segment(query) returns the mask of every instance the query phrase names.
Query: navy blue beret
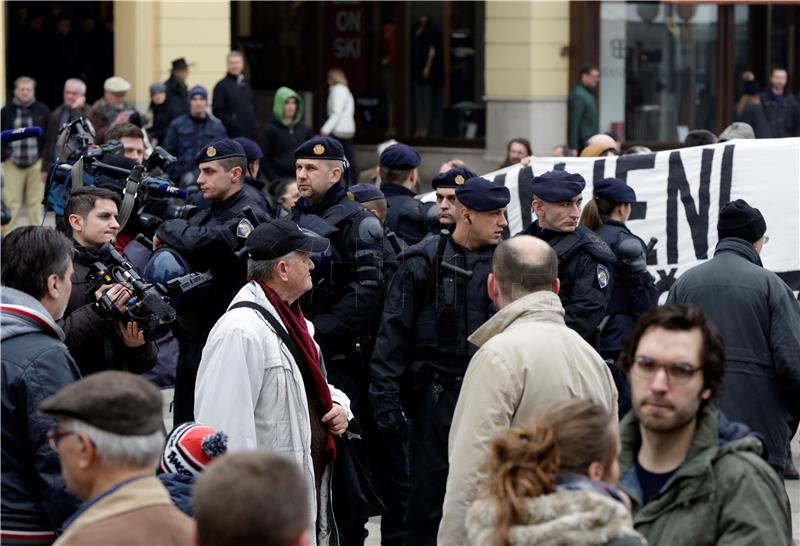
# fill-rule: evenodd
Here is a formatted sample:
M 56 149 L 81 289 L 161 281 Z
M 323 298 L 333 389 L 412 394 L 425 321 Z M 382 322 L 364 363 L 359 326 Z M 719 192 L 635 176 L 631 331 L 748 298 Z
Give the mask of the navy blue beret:
M 463 168 L 453 168 L 446 172 L 437 174 L 432 181 L 432 186 L 435 191 L 438 187 L 449 188 L 455 188 L 462 184 L 468 179 L 476 177 L 477 175 L 471 171 Z
M 579 174 L 574 174 L 563 171 L 549 171 L 541 175 L 534 177 L 532 184 L 532 192 L 538 198 L 544 201 L 556 203 L 567 201 L 571 199 L 582 192 L 585 187 L 585 179 Z
M 386 148 L 381 154 L 379 158 L 379 163 L 381 167 L 393 169 L 412 169 L 418 167 L 421 162 L 421 157 L 419 153 L 411 147 L 401 143 L 397 143 Z
M 595 197 L 605 198 L 616 203 L 632 203 L 636 201 L 635 191 L 622 180 L 617 178 L 606 178 L 597 181 L 594 185 L 593 193 Z
M 379 199 L 384 199 L 385 197 L 382 191 L 377 187 L 371 184 L 359 183 L 348 188 L 348 192 L 352 195 L 354 200 L 360 203 L 363 203 Z
M 295 159 L 320 159 L 345 161 L 345 156 L 343 148 L 340 142 L 332 137 L 322 136 L 310 139 L 303 143 L 295 149 L 294 155 Z
M 462 184 L 456 187 L 456 198 L 463 206 L 479 212 L 491 211 L 507 207 L 510 200 L 510 192 L 508 188 L 494 183 L 486 179 L 479 177 L 473 177 L 468 179 Z
M 233 139 L 233 140 L 239 143 L 242 147 L 245 153 L 246 157 L 248 161 L 254 161 L 262 158 L 263 154 L 261 149 L 259 145 L 254 141 L 248 138 L 244 137 L 237 137 Z
M 239 143 L 231 139 L 225 138 L 215 140 L 207 144 L 201 148 L 194 158 L 194 162 L 197 166 L 202 163 L 233 157 L 239 157 L 246 158 L 245 151 Z

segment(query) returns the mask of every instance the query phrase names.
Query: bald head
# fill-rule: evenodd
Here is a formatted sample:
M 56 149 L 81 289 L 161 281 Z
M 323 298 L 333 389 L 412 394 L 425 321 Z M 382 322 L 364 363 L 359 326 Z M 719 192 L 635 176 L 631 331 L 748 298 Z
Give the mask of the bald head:
M 495 301 L 500 308 L 518 299 L 536 291 L 551 290 L 557 285 L 558 261 L 555 251 L 543 240 L 529 235 L 521 235 L 507 240 L 500 244 L 494 253 L 492 265 L 492 272 L 500 301 Z
M 596 144 L 602 146 L 606 148 L 613 148 L 619 151 L 619 145 L 611 136 L 604 134 L 600 133 L 592 136 L 587 140 L 587 146 Z

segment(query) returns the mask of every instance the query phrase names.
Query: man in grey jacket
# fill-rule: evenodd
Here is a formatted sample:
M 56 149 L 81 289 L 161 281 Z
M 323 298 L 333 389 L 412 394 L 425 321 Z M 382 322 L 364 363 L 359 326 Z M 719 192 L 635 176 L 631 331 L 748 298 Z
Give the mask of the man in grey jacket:
M 744 423 L 763 437 L 768 454 L 768 461 L 780 474 L 786 469 L 790 443 L 800 414 L 800 361 L 796 358 L 800 351 L 800 307 L 791 290 L 776 274 L 763 268 L 759 254 L 767 241 L 765 221 L 759 210 L 739 198 L 721 208 L 717 227 L 719 240 L 713 259 L 684 273 L 669 292 L 667 303 L 694 303 L 703 309 L 720 331 L 726 350 L 725 385 L 718 404 L 729 419 Z

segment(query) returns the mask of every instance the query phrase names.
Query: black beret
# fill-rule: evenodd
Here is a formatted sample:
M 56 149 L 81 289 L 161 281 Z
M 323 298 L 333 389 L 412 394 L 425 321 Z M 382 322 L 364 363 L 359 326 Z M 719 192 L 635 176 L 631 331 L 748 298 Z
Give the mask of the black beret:
M 720 210 L 717 228 L 719 240 L 730 237 L 734 237 L 743 239 L 751 244 L 761 239 L 766 231 L 766 223 L 763 216 L 758 209 L 752 207 L 745 201 L 740 198 L 727 204 Z
M 387 147 L 379 156 L 379 166 L 392 169 L 412 169 L 418 167 L 421 162 L 421 155 L 413 148 L 402 143 L 398 143 Z
M 295 159 L 321 159 L 345 161 L 345 156 L 343 148 L 340 142 L 333 137 L 323 136 L 313 138 L 303 143 L 295 149 L 294 155 Z
M 239 143 L 231 139 L 226 138 L 215 140 L 201 148 L 199 152 L 195 155 L 194 161 L 196 165 L 211 161 L 219 160 L 234 157 L 239 157 L 246 158 L 245 151 Z
M 381 190 L 373 184 L 359 183 L 348 188 L 348 193 L 352 195 L 354 200 L 360 203 L 363 203 L 379 199 L 383 199 L 386 197 Z
M 492 211 L 506 207 L 510 201 L 510 192 L 508 188 L 494 183 L 481 177 L 473 177 L 468 179 L 462 184 L 456 187 L 456 199 L 464 206 L 473 210 L 480 212 Z
M 314 235 L 304 231 L 295 223 L 287 218 L 281 218 L 259 224 L 248 237 L 245 244 L 250 258 L 256 260 L 270 260 L 282 257 L 291 252 L 297 250 L 309 252 L 322 252 L 328 249 L 330 243 L 328 239 Z
M 532 192 L 538 198 L 544 201 L 556 203 L 561 202 L 568 201 L 582 192 L 585 187 L 585 179 L 579 174 L 574 174 L 563 171 L 549 171 L 541 175 L 534 177 L 532 184 Z
M 39 407 L 39 413 L 62 418 L 72 418 L 82 421 L 99 429 L 122 436 L 148 435 L 164 429 L 162 415 L 163 399 L 159 389 L 152 383 L 136 375 L 126 372 L 110 370 L 93 374 L 67 386 L 43 401 Z
M 432 186 L 434 190 L 440 187 L 449 188 L 455 188 L 464 183 L 468 179 L 476 177 L 477 175 L 468 169 L 456 167 L 444 173 L 440 173 L 435 176 L 432 181 Z
M 636 196 L 634 190 L 623 180 L 616 178 L 606 178 L 597 181 L 594 185 L 593 193 L 595 197 L 605 198 L 616 203 L 632 203 L 636 201 Z
M 237 137 L 233 139 L 233 140 L 241 145 L 245 153 L 246 158 L 248 162 L 260 159 L 264 156 L 259 145 L 254 141 L 248 138 L 244 137 Z

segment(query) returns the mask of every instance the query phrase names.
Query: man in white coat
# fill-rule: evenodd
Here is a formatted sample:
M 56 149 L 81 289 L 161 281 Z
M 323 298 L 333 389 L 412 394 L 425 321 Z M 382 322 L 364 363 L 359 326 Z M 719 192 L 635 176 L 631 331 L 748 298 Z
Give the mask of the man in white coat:
M 259 225 L 248 238 L 246 246 L 249 252 L 248 275 L 252 280 L 240 290 L 226 312 L 211 331 L 204 349 L 196 383 L 194 412 L 197 420 L 218 429 L 224 429 L 229 436 L 228 451 L 267 450 L 283 453 L 295 459 L 302 469 L 307 481 L 311 511 L 311 543 L 322 545 L 336 543 L 330 505 L 330 467 L 336 451 L 334 436 L 344 434 L 352 417 L 348 398 L 340 391 L 327 383 L 318 348 L 313 339 L 313 326 L 303 316 L 297 299 L 312 287 L 310 272 L 314 266 L 309 253 L 327 250 L 329 243 L 327 239 L 308 235 L 290 220 L 283 218 Z
M 565 325 L 563 307 L 559 298 L 558 260 L 555 252 L 547 243 L 535 237 L 522 235 L 501 243 L 493 255 L 492 272 L 487 279 L 488 294 L 499 311 L 469 337 L 470 342 L 480 347 L 471 360 L 463 381 L 449 435 L 449 473 L 438 538 L 438 545 L 466 545 L 465 514 L 473 495 L 485 481 L 485 475 L 481 470 L 490 450 L 492 439 L 510 427 L 528 425 L 535 414 L 552 403 L 573 398 L 591 399 L 602 405 L 616 418 L 618 394 L 609 369 L 598 353 L 576 332 Z

